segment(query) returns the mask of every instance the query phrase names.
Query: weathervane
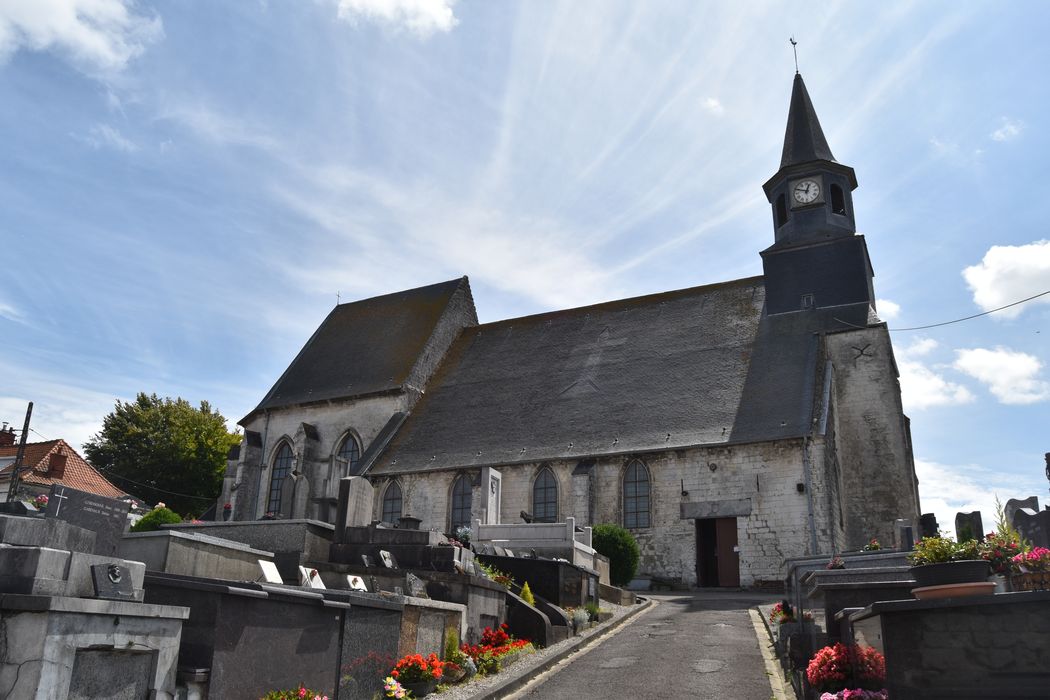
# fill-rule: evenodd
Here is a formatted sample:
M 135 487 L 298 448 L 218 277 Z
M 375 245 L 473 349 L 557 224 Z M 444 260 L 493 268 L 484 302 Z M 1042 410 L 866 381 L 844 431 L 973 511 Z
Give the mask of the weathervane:
M 798 66 L 797 51 L 797 42 L 792 35 L 789 40 L 793 48 L 794 57 L 796 72 L 797 75 L 799 72 Z

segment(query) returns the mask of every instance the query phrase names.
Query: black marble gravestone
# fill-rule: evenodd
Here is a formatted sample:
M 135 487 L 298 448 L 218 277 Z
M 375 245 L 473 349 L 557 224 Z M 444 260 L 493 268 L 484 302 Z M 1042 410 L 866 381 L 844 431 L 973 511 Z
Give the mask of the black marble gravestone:
M 49 496 L 45 517 L 56 518 L 96 533 L 94 553 L 112 557 L 118 553 L 121 539 L 125 531 L 130 505 L 125 502 L 100 496 L 59 485 L 52 485 Z
M 92 581 L 96 598 L 112 600 L 120 600 L 136 602 L 135 592 L 130 570 L 126 566 L 111 563 L 91 565 L 91 572 Z
M 1033 546 L 1050 548 L 1050 510 L 1043 510 L 1033 515 L 1019 509 L 1013 515 L 1013 525 L 1025 540 L 1030 541 Z
M 934 513 L 925 513 L 920 516 L 920 535 L 922 538 L 938 536 L 938 523 Z
M 975 511 L 968 513 L 957 513 L 955 520 L 956 540 L 962 542 L 974 539 L 978 540 L 982 540 L 984 536 L 983 524 L 980 511 Z

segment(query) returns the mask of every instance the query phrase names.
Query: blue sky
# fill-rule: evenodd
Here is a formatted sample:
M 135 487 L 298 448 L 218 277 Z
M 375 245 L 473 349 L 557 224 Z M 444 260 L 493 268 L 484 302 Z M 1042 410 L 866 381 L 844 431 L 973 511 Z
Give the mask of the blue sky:
M 1043 3 L 894 3 L 501 2 L 432 0 L 195 1 L 9 0 L 0 3 L 0 250 L 5 274 L 0 289 L 0 419 L 21 425 L 26 400 L 35 400 L 34 434 L 83 444 L 118 399 L 143 391 L 209 401 L 233 422 L 253 408 L 334 303 L 469 275 L 482 321 L 761 274 L 759 251 L 773 241 L 771 217 L 760 186 L 777 169 L 794 67 L 787 36 L 798 38 L 800 67 L 836 158 L 857 169 L 857 228 L 868 237 L 881 313 L 895 329 L 969 316 L 1050 289 L 1047 183 L 1050 7 Z M 994 497 L 1048 496 L 1042 454 L 1050 449 L 1050 295 L 1000 313 L 940 328 L 893 334 L 911 421 L 923 503 L 950 530 L 955 510 L 981 508 L 990 524 Z

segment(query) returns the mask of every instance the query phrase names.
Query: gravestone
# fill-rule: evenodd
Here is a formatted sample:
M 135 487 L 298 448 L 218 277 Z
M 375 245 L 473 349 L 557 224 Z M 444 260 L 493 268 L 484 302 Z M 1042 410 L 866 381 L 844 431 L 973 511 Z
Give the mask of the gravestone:
M 339 496 L 334 536 L 334 542 L 339 543 L 344 542 L 346 527 L 357 527 L 369 525 L 372 521 L 372 513 L 374 494 L 374 489 L 366 478 L 358 476 L 350 476 L 339 480 Z
M 119 600 L 137 602 L 131 572 L 126 566 L 111 563 L 109 564 L 98 564 L 90 566 L 95 598 L 110 600 Z
M 1009 523 L 1013 524 L 1015 512 L 1025 507 L 1035 513 L 1039 512 L 1039 501 L 1037 496 L 1031 496 L 1025 499 L 1008 499 L 1005 504 L 1004 509 L 1005 520 Z
M 490 467 L 483 467 L 481 475 L 481 503 L 482 511 L 480 520 L 484 524 L 497 524 L 501 522 L 502 475 L 499 471 Z
M 127 517 L 130 507 L 128 503 L 100 496 L 59 485 L 52 485 L 45 517 L 56 518 L 96 533 L 94 553 L 107 556 L 116 556 L 127 524 Z
M 407 591 L 407 595 L 419 598 L 429 598 L 427 591 L 425 582 L 417 576 L 411 573 L 406 573 L 406 581 L 405 590 Z
M 385 550 L 380 550 L 379 553 L 381 563 L 385 568 L 394 569 L 398 568 L 396 559 L 393 554 Z
M 1032 515 L 1023 510 L 1017 510 L 1014 514 L 1013 524 L 1023 538 L 1030 541 L 1033 546 L 1050 548 L 1050 510 L 1044 510 Z
M 283 580 L 276 565 L 270 561 L 259 559 L 258 564 L 262 572 L 262 580 L 268 583 L 272 583 L 283 584 Z
M 939 527 L 934 513 L 925 513 L 920 516 L 920 537 L 922 538 L 938 536 Z
M 982 540 L 984 535 L 982 519 L 980 511 L 974 511 L 969 513 L 957 513 L 955 520 L 956 539 L 960 542 L 971 540 L 971 539 Z

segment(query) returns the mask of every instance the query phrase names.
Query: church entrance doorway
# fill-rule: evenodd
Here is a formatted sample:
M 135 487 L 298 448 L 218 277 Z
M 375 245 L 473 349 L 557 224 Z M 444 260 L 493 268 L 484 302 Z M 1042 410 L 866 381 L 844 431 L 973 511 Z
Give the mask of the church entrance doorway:
M 739 570 L 739 561 L 736 518 L 705 518 L 696 520 L 696 547 L 697 577 L 698 585 L 702 587 L 738 587 L 740 583 Z

